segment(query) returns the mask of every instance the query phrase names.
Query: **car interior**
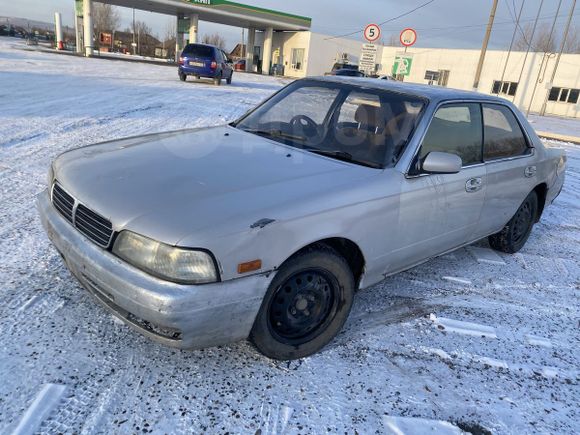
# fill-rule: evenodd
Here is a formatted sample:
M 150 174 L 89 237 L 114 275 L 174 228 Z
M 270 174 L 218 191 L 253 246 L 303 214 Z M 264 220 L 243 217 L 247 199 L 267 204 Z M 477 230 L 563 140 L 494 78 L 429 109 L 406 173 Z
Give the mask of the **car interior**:
M 391 92 L 373 91 L 361 91 L 357 88 L 324 89 L 312 87 L 305 91 L 300 89 L 281 100 L 258 115 L 257 123 L 250 123 L 258 127 L 249 129 L 254 133 L 266 135 L 273 139 L 295 146 L 305 148 L 311 151 L 374 167 L 381 168 L 393 166 L 401 155 L 409 138 L 418 122 L 419 117 L 425 101 L 408 96 Z

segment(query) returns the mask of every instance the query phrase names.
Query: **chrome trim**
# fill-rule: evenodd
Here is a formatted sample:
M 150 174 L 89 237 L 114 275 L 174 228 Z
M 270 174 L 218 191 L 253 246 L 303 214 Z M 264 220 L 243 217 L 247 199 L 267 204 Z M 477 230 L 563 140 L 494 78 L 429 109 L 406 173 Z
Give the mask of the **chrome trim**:
M 531 151 L 527 154 L 520 155 L 518 156 L 514 156 L 497 159 L 491 160 L 487 160 L 483 163 L 487 165 L 495 163 L 502 162 L 510 161 L 519 159 L 532 157 L 535 156 L 535 147 L 528 147 Z

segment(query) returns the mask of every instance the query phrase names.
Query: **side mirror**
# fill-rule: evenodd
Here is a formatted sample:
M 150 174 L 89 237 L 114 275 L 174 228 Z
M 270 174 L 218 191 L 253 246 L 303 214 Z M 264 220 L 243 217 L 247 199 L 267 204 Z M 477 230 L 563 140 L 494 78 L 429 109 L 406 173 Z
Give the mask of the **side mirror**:
M 462 159 L 458 156 L 454 154 L 441 152 L 430 152 L 424 160 L 421 169 L 425 172 L 430 173 L 451 174 L 460 172 L 462 165 Z

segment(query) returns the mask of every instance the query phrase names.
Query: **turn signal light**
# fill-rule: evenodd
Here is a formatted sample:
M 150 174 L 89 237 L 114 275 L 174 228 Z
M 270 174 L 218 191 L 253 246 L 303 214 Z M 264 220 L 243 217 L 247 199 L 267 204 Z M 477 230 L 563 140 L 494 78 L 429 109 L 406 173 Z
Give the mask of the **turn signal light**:
M 262 265 L 262 261 L 260 259 L 256 259 L 256 260 L 238 264 L 238 273 L 241 274 L 261 269 Z

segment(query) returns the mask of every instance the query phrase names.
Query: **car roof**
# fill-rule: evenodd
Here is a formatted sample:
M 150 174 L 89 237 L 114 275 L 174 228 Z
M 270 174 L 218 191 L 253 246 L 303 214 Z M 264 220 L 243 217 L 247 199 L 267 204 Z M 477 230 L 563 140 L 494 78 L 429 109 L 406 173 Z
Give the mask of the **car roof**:
M 304 80 L 313 80 L 325 82 L 344 83 L 367 88 L 372 88 L 408 94 L 429 99 L 433 102 L 448 100 L 459 99 L 479 100 L 484 101 L 506 103 L 506 100 L 498 97 L 471 91 L 467 91 L 437 86 L 402 82 L 395 80 L 382 80 L 374 78 L 356 78 L 345 76 L 319 76 L 317 77 L 309 77 Z

